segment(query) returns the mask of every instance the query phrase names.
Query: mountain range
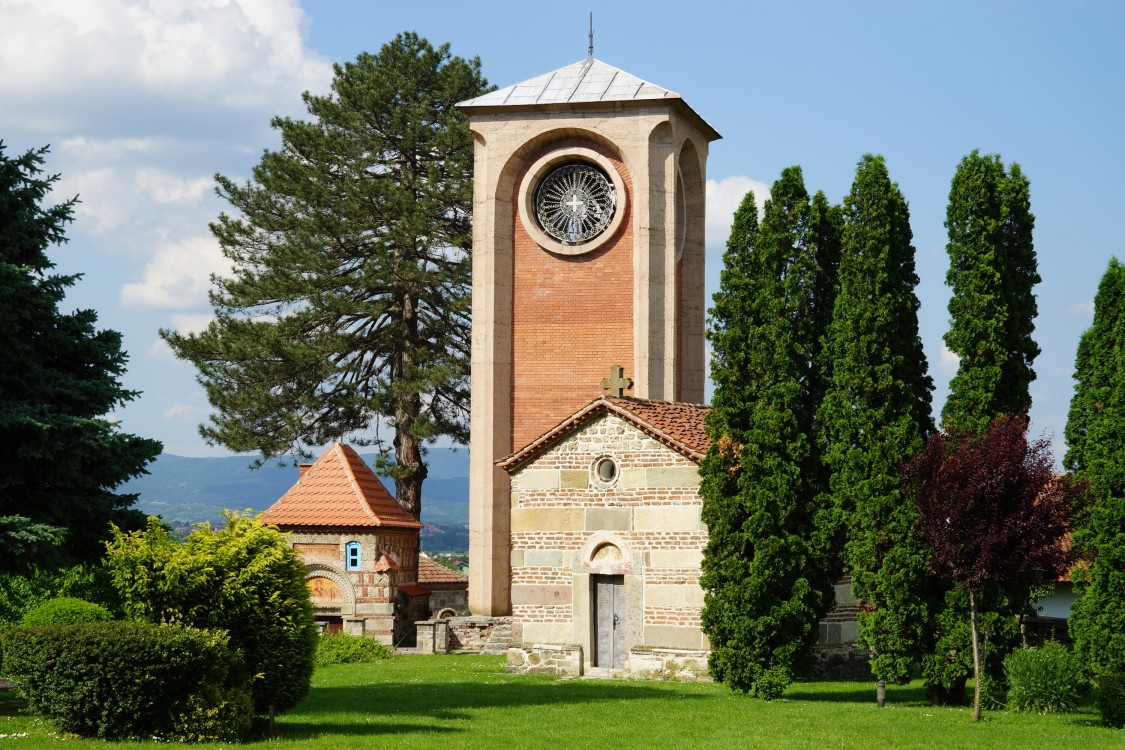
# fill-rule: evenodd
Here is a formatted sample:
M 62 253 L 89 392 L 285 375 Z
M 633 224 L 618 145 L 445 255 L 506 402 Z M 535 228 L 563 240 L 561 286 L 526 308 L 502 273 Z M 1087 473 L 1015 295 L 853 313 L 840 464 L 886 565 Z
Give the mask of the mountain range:
M 201 522 L 221 523 L 223 509 L 263 511 L 283 495 L 297 480 L 298 470 L 291 459 L 273 459 L 256 468 L 252 467 L 254 455 L 203 458 L 161 454 L 148 468 L 149 473 L 131 480 L 118 490 L 124 493 L 138 493 L 136 508 L 149 515 L 158 515 L 171 524 L 182 527 Z M 468 499 L 468 451 L 431 447 L 426 457 L 429 474 L 423 485 L 422 520 L 428 528 L 423 531 L 422 547 L 428 551 L 462 551 L 467 548 Z M 361 454 L 368 466 L 373 464 L 375 454 Z M 383 479 L 383 483 L 393 495 L 393 480 Z

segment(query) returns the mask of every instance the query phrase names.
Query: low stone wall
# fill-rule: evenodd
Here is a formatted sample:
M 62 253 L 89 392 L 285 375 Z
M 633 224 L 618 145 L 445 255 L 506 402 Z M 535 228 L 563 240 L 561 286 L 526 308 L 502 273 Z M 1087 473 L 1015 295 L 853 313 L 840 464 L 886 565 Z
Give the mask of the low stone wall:
M 707 665 L 709 652 L 704 650 L 685 650 L 638 646 L 630 650 L 628 671 L 630 676 L 642 679 L 655 679 L 685 681 L 711 681 Z
M 455 617 L 446 619 L 449 629 L 449 649 L 455 651 L 492 654 L 503 654 L 507 652 L 512 642 L 512 621 L 510 617 Z
M 814 679 L 839 680 L 873 679 L 870 668 L 868 653 L 851 643 L 823 644 L 816 646 L 816 672 L 810 676 Z
M 548 674 L 563 677 L 580 677 L 583 673 L 583 652 L 581 647 L 576 645 L 534 644 L 513 644 L 508 650 L 506 671 L 515 674 Z

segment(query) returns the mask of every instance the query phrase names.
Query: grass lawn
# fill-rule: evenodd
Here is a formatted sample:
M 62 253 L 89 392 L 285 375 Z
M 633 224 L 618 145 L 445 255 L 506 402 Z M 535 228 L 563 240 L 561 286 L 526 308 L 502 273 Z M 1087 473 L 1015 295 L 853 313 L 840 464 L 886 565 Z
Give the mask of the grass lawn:
M 738 695 L 719 685 L 557 679 L 505 675 L 502 658 L 481 656 L 401 656 L 378 664 L 337 666 L 317 670 L 309 697 L 295 710 L 277 719 L 278 738 L 268 746 L 302 748 L 382 748 L 430 750 L 434 748 L 650 748 L 966 748 L 1013 749 L 1078 748 L 1082 750 L 1125 749 L 1125 732 L 1101 728 L 1093 709 L 1073 715 L 1030 715 L 992 711 L 979 726 L 972 724 L 969 709 L 936 709 L 929 706 L 920 686 L 887 687 L 887 708 L 875 707 L 873 683 L 803 683 L 792 685 L 783 700 L 768 703 Z M 38 719 L 20 714 L 10 696 L 0 692 L 0 747 L 25 748 L 65 745 L 72 748 L 107 747 L 107 743 L 59 738 Z M 157 743 L 112 743 L 111 748 L 154 748 Z M 244 746 L 266 746 L 265 740 Z

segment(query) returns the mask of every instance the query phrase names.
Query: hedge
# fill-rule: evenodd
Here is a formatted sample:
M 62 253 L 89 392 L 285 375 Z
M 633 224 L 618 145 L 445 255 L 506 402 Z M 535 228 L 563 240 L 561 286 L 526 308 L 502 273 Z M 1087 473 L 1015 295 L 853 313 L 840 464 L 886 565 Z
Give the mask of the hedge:
M 100 739 L 153 738 L 195 741 L 241 739 L 250 732 L 252 713 L 249 680 L 239 651 L 229 649 L 226 633 L 144 623 L 114 621 L 42 626 L 17 626 L 4 633 L 4 668 L 26 700 L 31 711 L 50 720 L 62 731 Z

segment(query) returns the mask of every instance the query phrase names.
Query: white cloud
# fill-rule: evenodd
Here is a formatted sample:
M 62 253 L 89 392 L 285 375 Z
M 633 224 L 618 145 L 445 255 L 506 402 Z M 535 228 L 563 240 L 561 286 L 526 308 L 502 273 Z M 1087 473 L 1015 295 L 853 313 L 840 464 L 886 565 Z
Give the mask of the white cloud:
M 1067 311 L 1069 315 L 1085 317 L 1094 315 L 1094 298 L 1089 298 L 1089 299 L 1071 306 Z
M 212 274 L 225 274 L 231 271 L 230 261 L 223 257 L 217 241 L 207 237 L 197 237 L 177 243 L 168 243 L 157 248 L 145 267 L 140 282 L 125 283 L 120 290 L 120 301 L 123 306 L 134 308 L 186 308 L 199 307 L 205 304 Z
M 178 313 L 170 316 L 173 329 L 181 333 L 199 333 L 206 329 L 207 327 L 215 318 L 214 313 L 203 313 L 199 314 L 189 313 Z
M 322 89 L 332 75 L 328 61 L 305 47 L 302 33 L 308 21 L 296 0 L 21 0 L 0 1 L 0 80 L 5 99 L 0 125 L 25 127 L 43 133 L 96 129 L 121 119 L 126 110 L 139 125 L 161 121 L 164 130 L 176 130 L 186 115 L 198 117 L 213 109 L 254 110 L 278 101 L 281 93 L 294 102 L 301 89 Z
M 189 421 L 197 421 L 198 415 L 202 415 L 206 414 L 206 410 L 192 405 L 181 403 L 174 403 L 162 413 L 162 418 L 166 420 Z
M 757 207 L 760 215 L 769 196 L 769 184 L 744 176 L 732 176 L 717 180 L 708 180 L 706 184 L 706 235 L 708 247 L 723 247 L 729 236 L 733 216 L 748 191 L 754 191 Z
M 937 368 L 940 372 L 950 374 L 955 374 L 959 368 L 960 362 L 960 357 L 952 351 L 943 343 L 941 347 Z

